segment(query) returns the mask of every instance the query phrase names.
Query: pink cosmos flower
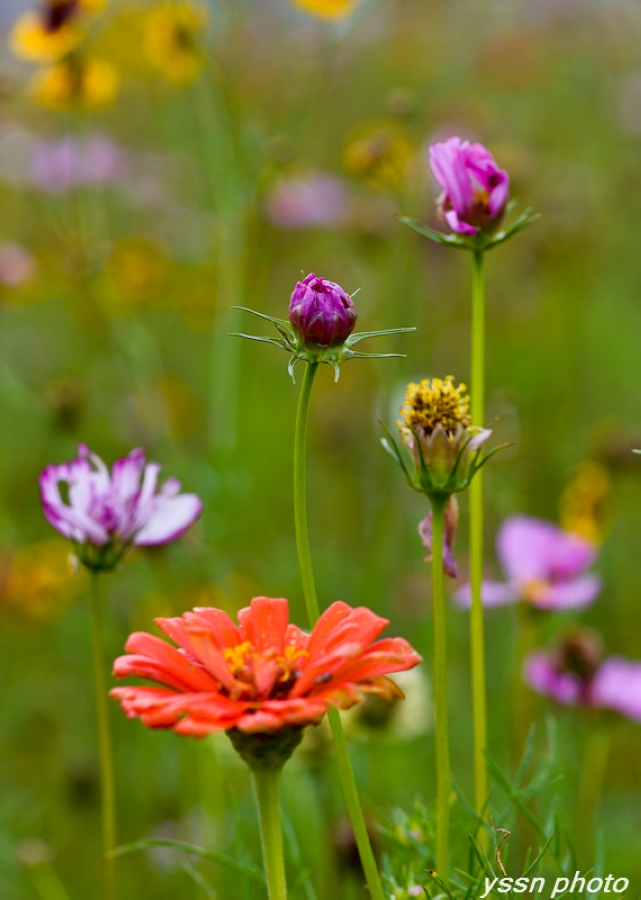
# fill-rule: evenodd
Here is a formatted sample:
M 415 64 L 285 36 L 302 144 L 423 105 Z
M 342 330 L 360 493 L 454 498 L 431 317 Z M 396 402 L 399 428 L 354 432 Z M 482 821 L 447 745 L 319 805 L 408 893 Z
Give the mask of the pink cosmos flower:
M 345 187 L 341 181 L 328 175 L 320 173 L 313 173 L 306 176 L 291 178 L 282 178 L 275 183 L 267 199 L 266 212 L 269 219 L 280 228 L 299 229 L 334 225 L 345 219 L 347 199 Z
M 49 522 L 64 536 L 74 541 L 78 555 L 84 564 L 94 569 L 113 568 L 129 545 L 150 546 L 165 544 L 179 537 L 198 517 L 202 510 L 202 501 L 195 494 L 180 494 L 180 483 L 174 478 L 168 479 L 158 491 L 157 486 L 160 464 L 153 462 L 145 464 L 145 455 L 141 449 L 135 449 L 126 457 L 115 462 L 110 473 L 104 462 L 81 443 L 78 458 L 68 463 L 48 466 L 41 475 L 39 481 L 44 513 Z M 66 484 L 67 500 L 62 499 L 60 484 Z
M 31 180 L 34 186 L 49 193 L 62 193 L 81 185 L 108 185 L 121 180 L 126 175 L 128 166 L 125 156 L 120 147 L 108 138 L 97 133 L 80 140 L 69 137 L 58 140 L 44 140 L 35 143 L 32 150 L 31 167 Z
M 509 192 L 509 177 L 506 171 L 500 169 L 490 152 L 481 144 L 472 144 L 457 137 L 450 137 L 445 141 L 432 144 L 428 150 L 431 170 L 442 191 L 438 204 L 442 215 L 453 232 L 475 236 L 479 231 L 490 232 L 500 223 L 507 203 Z
M 641 721 L 641 662 L 628 660 L 618 656 L 611 656 L 603 659 L 599 639 L 586 629 L 581 629 L 564 636 L 553 649 L 537 651 L 527 657 L 524 668 L 524 678 L 533 690 L 565 706 L 578 705 L 590 708 L 610 709 L 634 720 Z
M 505 520 L 499 530 L 497 537 L 497 554 L 506 579 L 505 583 L 485 581 L 482 588 L 483 604 L 487 606 L 498 606 L 522 600 L 537 608 L 551 610 L 582 608 L 592 603 L 600 592 L 601 580 L 596 574 L 585 572 L 593 563 L 597 554 L 597 547 L 584 537 L 563 530 L 549 521 L 517 514 Z M 462 606 L 470 606 L 470 586 L 466 585 L 456 593 L 455 600 Z

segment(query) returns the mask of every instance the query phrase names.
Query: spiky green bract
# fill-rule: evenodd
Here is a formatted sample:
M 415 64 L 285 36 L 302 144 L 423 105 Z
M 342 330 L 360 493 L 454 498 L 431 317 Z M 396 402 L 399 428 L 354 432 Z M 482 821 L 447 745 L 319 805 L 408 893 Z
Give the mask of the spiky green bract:
M 399 221 L 421 235 L 435 242 L 463 250 L 478 252 L 488 251 L 503 243 L 535 222 L 541 217 L 539 213 L 534 213 L 531 208 L 527 208 L 511 225 L 491 233 L 486 233 L 482 231 L 473 236 L 455 233 L 444 233 L 431 228 L 410 217 L 399 216 Z M 508 213 L 514 208 L 516 201 L 512 201 L 507 208 Z
M 381 423 L 386 435 L 381 441 L 383 447 L 402 470 L 408 484 L 413 490 L 434 498 L 445 498 L 465 490 L 479 470 L 499 451 L 513 445 L 513 442 L 501 444 L 484 455 L 482 446 L 475 447 L 474 441 L 483 433 L 482 429 L 465 429 L 459 440 L 456 453 L 451 456 L 449 465 L 443 465 L 443 453 L 437 452 L 431 460 L 418 434 L 412 429 L 416 450 L 412 455 L 414 464 L 412 472 L 406 463 L 406 458 L 385 424 Z
M 288 366 L 288 372 L 295 383 L 295 365 L 300 361 L 317 364 L 324 363 L 333 366 L 336 382 L 340 376 L 339 363 L 347 360 L 361 358 L 383 358 L 404 357 L 404 354 L 392 353 L 364 353 L 351 349 L 365 339 L 394 334 L 415 332 L 415 327 L 407 327 L 377 331 L 354 333 L 347 338 L 344 343 L 333 347 L 325 347 L 315 344 L 307 343 L 297 336 L 289 321 L 270 316 L 245 307 L 234 307 L 273 323 L 281 337 L 260 336 L 242 333 L 234 333 L 230 335 L 271 344 L 291 354 Z

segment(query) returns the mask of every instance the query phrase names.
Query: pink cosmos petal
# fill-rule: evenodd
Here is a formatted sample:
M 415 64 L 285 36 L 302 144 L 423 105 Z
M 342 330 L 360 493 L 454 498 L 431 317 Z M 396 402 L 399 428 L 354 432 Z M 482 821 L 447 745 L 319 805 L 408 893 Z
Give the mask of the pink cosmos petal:
M 579 677 L 568 673 L 560 673 L 556 671 L 550 661 L 549 655 L 544 651 L 531 653 L 525 661 L 524 670 L 524 678 L 531 688 L 538 693 L 551 698 L 563 705 L 572 705 L 579 702 L 582 690 Z
M 145 460 L 144 453 L 141 449 L 136 449 L 123 459 L 116 461 L 113 466 L 111 480 L 114 491 L 123 503 L 126 503 L 136 496 L 140 489 L 140 481 Z
M 463 216 L 469 209 L 474 197 L 472 185 L 466 170 L 464 152 L 468 142 L 462 143 L 459 137 L 451 137 L 444 142 L 436 143 L 429 147 L 430 166 L 436 180 L 443 190 L 453 209 L 458 216 Z
M 600 592 L 602 585 L 602 580 L 596 575 L 590 573 L 572 580 L 549 585 L 540 600 L 534 598 L 530 599 L 534 606 L 553 610 L 572 609 L 578 609 L 590 605 L 596 598 Z
M 487 442 L 492 433 L 492 429 L 483 429 L 470 440 L 468 447 L 469 451 L 473 452 L 477 450 Z
M 99 556 L 78 554 L 87 565 L 98 568 L 105 562 L 109 566 L 115 565 L 126 545 L 135 537 L 135 543 L 147 545 L 165 543 L 182 533 L 202 511 L 202 502 L 194 495 L 180 495 L 180 482 L 170 478 L 157 494 L 157 482 L 161 466 L 157 463 L 145 464 L 144 452 L 139 449 L 133 451 L 125 458 L 115 462 L 111 473 L 102 460 L 81 443 L 78 458 L 58 466 L 49 466 L 42 473 L 39 480 L 43 510 L 48 521 L 64 536 L 80 544 L 87 543 L 100 547 L 109 544 L 109 556 L 106 560 Z M 67 485 L 67 501 L 63 500 L 60 490 L 60 483 Z
M 594 562 L 597 554 L 597 549 L 594 543 L 579 535 L 557 529 L 556 537 L 550 552 L 549 563 L 550 577 L 562 580 L 575 577 L 591 566 Z
M 456 212 L 452 209 L 444 212 L 444 217 L 452 231 L 463 234 L 476 235 L 479 230 L 477 227 L 470 225 L 465 222 L 460 220 Z
M 522 515 L 516 515 L 505 520 L 499 530 L 497 537 L 497 553 L 507 579 L 511 581 L 545 581 L 549 573 L 549 562 L 559 530 L 550 522 Z
M 483 581 L 482 586 L 482 601 L 484 607 L 493 607 L 505 605 L 519 601 L 518 594 L 511 585 L 500 582 Z M 471 604 L 471 587 L 468 583 L 457 590 L 453 596 L 454 601 L 462 608 L 470 608 Z
M 168 498 L 159 497 L 146 523 L 136 535 L 133 542 L 137 546 L 148 546 L 164 544 L 177 538 L 192 525 L 201 514 L 203 507 L 202 502 L 198 496 L 193 494 L 186 494 Z
M 488 204 L 491 217 L 497 216 L 504 208 L 507 202 L 509 193 L 509 180 L 505 174 L 494 189 L 490 193 Z
M 594 705 L 614 710 L 634 720 L 641 721 L 641 662 L 628 660 L 617 656 L 606 658 L 596 674 L 591 688 L 591 698 Z

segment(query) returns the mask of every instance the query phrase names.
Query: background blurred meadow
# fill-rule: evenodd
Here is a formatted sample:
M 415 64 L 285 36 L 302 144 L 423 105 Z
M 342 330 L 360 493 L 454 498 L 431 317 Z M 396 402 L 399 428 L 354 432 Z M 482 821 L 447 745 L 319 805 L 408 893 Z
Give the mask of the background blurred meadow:
M 256 594 L 289 597 L 297 621 L 306 622 L 294 547 L 291 471 L 296 394 L 282 352 L 228 337 L 228 331 L 255 329 L 234 303 L 282 317 L 300 271 L 322 274 L 358 294 L 359 331 L 416 324 L 417 332 L 381 341 L 407 358 L 345 363 L 337 385 L 329 368 L 321 370 L 310 426 L 310 529 L 321 600 L 369 605 L 424 653 L 429 691 L 429 573 L 415 526 L 427 509 L 381 450 L 379 419 L 394 423 L 406 381 L 436 375 L 469 378 L 469 258 L 421 239 L 395 220 L 400 212 L 435 223 L 435 189 L 426 163 L 428 142 L 456 133 L 485 142 L 512 178 L 512 195 L 544 214 L 540 222 L 488 258 L 488 396 L 499 439 L 519 441 L 487 469 L 488 573 L 498 575 L 492 540 L 503 517 L 521 511 L 592 531 L 602 545 L 598 566 L 605 590 L 588 612 L 537 617 L 538 644 L 574 620 L 601 630 L 610 652 L 641 658 L 640 467 L 630 448 L 641 445 L 639 223 L 641 200 L 641 7 L 631 0 L 364 0 L 348 15 L 330 23 L 280 0 L 211 1 L 207 20 L 195 11 L 181 49 L 149 37 L 153 3 L 114 0 L 91 20 L 79 53 L 112 66 L 110 88 L 74 105 L 33 87 L 39 68 L 14 56 L 5 38 L 0 56 L 0 685 L 0 896 L 5 900 L 74 900 L 96 895 L 99 793 L 85 577 L 69 573 L 67 544 L 45 523 L 36 482 L 44 465 L 72 458 L 81 439 L 109 462 L 138 445 L 205 500 L 205 515 L 184 539 L 165 549 L 135 552 L 122 570 L 106 577 L 109 657 L 117 657 L 129 632 L 150 627 L 152 618 L 208 604 L 235 611 Z M 151 836 L 187 839 L 259 865 L 258 835 L 247 773 L 221 738 L 197 742 L 129 723 L 113 703 L 121 841 Z M 321 730 L 285 769 L 284 801 L 293 897 L 362 897 L 329 742 Z M 414 702 L 405 713 L 368 709 L 349 725 L 355 767 L 370 819 L 388 828 L 434 794 L 430 716 Z M 606 871 L 632 879 L 631 896 L 641 885 L 641 728 L 617 719 L 598 821 L 605 835 Z M 262 888 L 213 864 L 192 863 L 213 888 L 205 888 L 180 854 L 157 850 L 127 857 L 121 862 L 122 898 L 263 897 Z M 516 756 L 519 609 L 507 607 L 487 612 L 490 753 L 509 770 Z M 575 822 L 582 753 L 591 724 L 574 710 L 552 709 L 530 695 L 528 702 L 541 722 L 551 712 L 559 724 L 558 809 L 589 858 L 597 823 Z M 453 773 L 465 794 L 472 793 L 467 614 L 450 608 Z M 466 580 L 466 498 L 458 542 L 459 584 Z M 26 5 L 3 0 L 0 19 L 6 35 Z M 186 3 L 162 6 L 168 16 Z

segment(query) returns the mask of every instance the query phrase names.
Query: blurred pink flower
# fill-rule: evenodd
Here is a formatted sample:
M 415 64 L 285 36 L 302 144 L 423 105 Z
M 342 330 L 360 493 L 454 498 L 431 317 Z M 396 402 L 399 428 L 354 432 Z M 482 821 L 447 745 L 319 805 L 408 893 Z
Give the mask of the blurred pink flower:
M 113 141 L 100 135 L 93 135 L 81 140 L 69 137 L 58 140 L 47 140 L 34 143 L 31 156 L 31 183 L 37 188 L 52 193 L 61 193 L 82 185 L 109 185 L 122 179 L 127 174 L 127 161 L 124 153 Z
M 164 544 L 177 538 L 197 519 L 202 510 L 202 502 L 195 494 L 179 494 L 181 484 L 174 478 L 169 478 L 158 492 L 156 488 L 161 465 L 152 461 L 146 465 L 144 451 L 135 449 L 125 458 L 114 462 L 111 474 L 103 461 L 81 444 L 78 458 L 68 463 L 48 466 L 40 476 L 40 489 L 44 513 L 50 524 L 64 536 L 74 541 L 79 558 L 91 569 L 113 568 L 129 545 L 152 546 Z M 60 484 L 66 484 L 68 501 L 62 500 Z
M 320 173 L 303 176 L 279 179 L 272 188 L 266 203 L 266 214 L 272 223 L 282 228 L 301 229 L 319 226 L 329 226 L 337 224 L 345 218 L 347 202 L 347 192 L 342 182 L 331 176 Z
M 0 245 L 0 284 L 10 287 L 17 287 L 28 281 L 34 276 L 36 268 L 35 260 L 27 250 L 17 243 L 9 242 Z
M 484 606 L 498 606 L 522 600 L 539 609 L 556 610 L 586 607 L 595 600 L 601 588 L 601 578 L 586 571 L 596 559 L 597 549 L 592 542 L 581 536 L 563 530 L 549 521 L 517 514 L 505 520 L 499 530 L 497 537 L 497 554 L 506 579 L 506 583 L 485 581 L 482 590 Z M 455 600 L 462 606 L 470 606 L 470 588 L 467 584 L 456 593 Z
M 457 137 L 450 137 L 446 141 L 433 143 L 429 149 L 430 166 L 434 177 L 442 189 L 442 193 L 438 201 L 439 209 L 452 231 L 462 234 L 475 235 L 480 231 L 492 231 L 500 222 L 506 207 L 509 193 L 509 177 L 507 172 L 499 168 L 491 153 L 481 144 L 472 144 Z
M 641 721 L 641 661 L 631 661 L 618 656 L 610 656 L 601 661 L 598 639 L 596 645 L 589 632 L 577 631 L 562 639 L 555 649 L 537 651 L 527 656 L 524 667 L 524 678 L 533 690 L 565 706 L 576 705 L 593 708 L 610 709 L 634 720 Z

